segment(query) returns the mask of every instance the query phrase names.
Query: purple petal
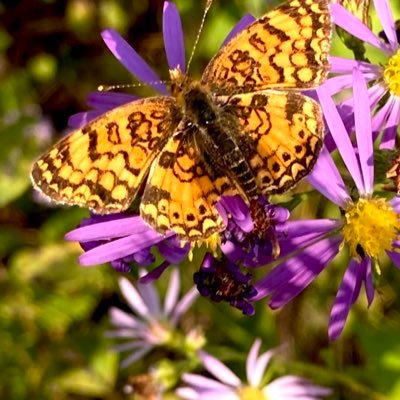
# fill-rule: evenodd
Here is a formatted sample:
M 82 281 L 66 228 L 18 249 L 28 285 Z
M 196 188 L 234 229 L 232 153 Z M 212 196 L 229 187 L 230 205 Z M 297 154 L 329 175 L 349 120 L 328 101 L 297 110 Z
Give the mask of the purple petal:
M 265 374 L 266 367 L 274 354 L 274 351 L 270 350 L 270 351 L 265 352 L 255 359 L 252 362 L 246 369 L 246 373 L 247 379 L 249 384 L 256 387 L 260 385 Z M 259 350 L 259 345 L 258 347 L 256 357 Z M 248 356 L 250 358 L 250 352 Z
M 142 358 L 153 348 L 153 345 L 143 344 L 142 348 L 141 348 L 130 355 L 130 356 L 123 360 L 121 364 L 121 368 L 125 368 Z
M 320 88 L 318 88 L 317 91 L 324 113 L 325 118 L 333 138 L 344 162 L 349 172 L 350 172 L 357 187 L 360 192 L 364 193 L 364 187 L 359 164 L 354 149 L 342 120 L 339 115 L 335 105 L 330 95 Z
M 361 72 L 355 68 L 353 71 L 354 86 L 353 84 L 355 124 L 358 153 L 364 183 L 365 193 L 363 194 L 372 194 L 374 181 L 374 169 L 373 150 L 372 131 L 371 114 L 368 102 L 368 95 L 366 82 Z
M 383 134 L 381 143 L 380 148 L 383 149 L 393 149 L 395 146 L 397 132 L 400 120 L 400 99 L 392 95 L 393 99 L 393 105 L 390 113 L 388 117 L 385 130 Z
M 361 284 L 357 281 L 361 280 L 361 276 L 357 273 L 361 266 L 357 261 L 351 260 L 347 268 L 340 286 L 331 312 L 329 324 L 329 336 L 330 340 L 335 340 L 342 332 L 354 298 L 358 297 Z M 359 290 L 355 290 L 357 286 Z
M 89 111 L 85 112 L 77 113 L 69 117 L 68 122 L 68 126 L 74 128 L 79 129 L 83 127 L 101 115 L 104 114 L 104 111 Z
M 400 269 L 400 253 L 391 251 L 387 251 L 387 253 L 390 258 L 395 266 Z
M 300 377 L 288 375 L 279 378 L 268 384 L 264 390 L 268 399 L 297 400 L 317 400 L 318 398 L 328 396 L 333 392 L 330 389 L 314 385 L 309 381 Z
M 111 322 L 114 326 L 126 328 L 137 328 L 141 326 L 143 325 L 138 321 L 134 315 L 126 313 L 126 312 L 119 309 L 115 307 L 112 307 L 109 313 Z
M 315 165 L 307 179 L 317 190 L 334 203 L 343 208 L 350 201 L 350 197 L 340 174 L 330 154 L 324 146 Z
M 392 52 L 396 52 L 399 46 L 398 44 L 397 37 L 395 22 L 390 8 L 388 0 L 374 0 L 375 8 L 386 36 L 389 42 Z
M 113 220 L 103 222 L 95 223 L 78 228 L 69 232 L 65 236 L 66 241 L 73 241 L 86 242 L 96 240 L 107 240 L 136 234 L 141 235 L 149 232 L 154 234 L 156 232 L 147 226 L 139 216 L 129 217 L 125 217 L 121 215 L 117 216 L 115 215 Z M 157 235 L 162 237 L 159 233 Z
M 157 316 L 161 314 L 160 299 L 157 290 L 155 286 L 151 284 L 144 284 L 140 282 L 136 283 L 136 287 L 148 309 L 150 315 Z M 144 275 L 145 271 L 141 268 L 139 275 Z
M 372 127 L 374 138 L 375 141 L 379 134 L 386 125 L 388 119 L 390 115 L 395 102 L 395 98 L 394 96 L 390 96 L 380 110 L 373 116 L 372 121 Z M 382 88 L 383 88 L 383 85 L 375 85 Z M 384 90 L 385 94 L 387 92 L 386 87 Z
M 258 386 L 259 382 L 258 377 L 256 380 L 254 377 L 254 373 L 258 357 L 259 351 L 262 343 L 260 338 L 256 338 L 248 354 L 246 361 L 246 373 L 247 379 L 250 385 L 254 386 Z M 257 384 L 253 382 L 258 381 Z
M 199 355 L 202 363 L 205 368 L 213 375 L 222 382 L 226 384 L 230 385 L 234 387 L 240 387 L 241 383 L 240 379 L 227 367 L 221 362 L 217 359 L 207 353 L 203 351 L 199 351 Z
M 187 311 L 198 297 L 199 295 L 197 288 L 193 287 L 182 297 L 174 308 L 173 313 L 170 318 L 170 321 L 172 325 L 176 325 L 180 319 L 183 314 Z
M 245 232 L 251 232 L 253 229 L 253 222 L 251 218 L 250 212 L 248 207 L 244 201 L 241 196 L 223 196 L 219 202 L 233 218 L 238 226 Z
M 290 258 L 275 268 L 268 274 L 254 285 L 257 293 L 250 301 L 257 301 L 271 294 L 270 307 L 275 309 L 282 306 L 288 302 L 310 284 L 313 280 L 337 254 L 339 250 L 339 246 L 342 240 L 341 236 L 335 236 L 322 240 L 310 246 L 296 256 Z
M 183 247 L 180 242 L 176 236 L 173 236 L 167 240 L 160 242 L 158 246 L 157 246 L 161 256 L 171 264 L 179 264 L 188 254 L 190 250 L 190 243 L 186 242 Z
M 339 4 L 335 3 L 331 5 L 331 10 L 334 22 L 336 24 L 362 41 L 366 42 L 379 49 L 386 53 L 387 55 L 391 55 L 391 48 L 380 40 L 378 36 L 377 36 L 365 25 L 356 17 Z
M 154 269 L 150 272 L 140 277 L 139 282 L 139 283 L 148 284 L 158 279 L 162 274 L 170 265 L 169 261 L 164 261 L 163 263 Z
M 365 287 L 368 303 L 368 307 L 370 307 L 372 303 L 374 298 L 375 292 L 373 281 L 371 266 L 371 258 L 370 260 L 369 258 L 365 260 L 366 267 L 365 268 L 365 278 L 364 276 Z
M 188 373 L 184 373 L 182 376 L 183 383 L 184 382 L 191 385 L 198 389 L 202 392 L 206 390 L 219 390 L 223 392 L 229 388 L 222 383 L 210 378 L 205 377 L 201 375 L 194 374 Z
M 320 90 L 326 90 L 330 95 L 334 95 L 338 93 L 347 88 L 351 87 L 353 83 L 353 79 L 351 74 L 346 74 L 342 75 L 335 76 L 327 80 L 324 84 L 320 86 Z M 379 75 L 376 73 L 363 73 L 364 78 L 368 82 L 375 79 L 380 78 L 381 75 Z
M 180 288 L 180 277 L 179 272 L 177 268 L 174 268 L 171 273 L 171 274 L 164 302 L 164 313 L 165 315 L 169 315 L 172 311 L 176 304 L 177 300 L 179 296 Z
M 367 62 L 351 59 L 340 57 L 330 56 L 329 59 L 331 66 L 331 73 L 352 73 L 352 71 L 356 66 L 359 70 L 364 73 L 375 73 L 376 77 L 381 76 L 383 68 L 381 66 Z
M 331 219 L 317 219 L 315 220 L 302 220 L 288 221 L 286 226 L 285 235 L 289 238 L 293 238 L 310 234 L 320 234 L 324 235 L 336 229 L 341 226 L 341 222 L 337 220 Z
M 119 106 L 133 101 L 138 99 L 140 97 L 124 93 L 120 93 L 108 91 L 98 91 L 96 92 L 91 92 L 87 97 L 87 102 L 90 107 L 95 109 L 107 111 L 107 110 L 115 108 Z
M 131 283 L 128 279 L 122 277 L 119 279 L 119 283 L 120 289 L 124 297 L 129 305 L 136 313 L 142 317 L 147 320 L 151 316 L 149 312 L 149 308 L 136 288 Z
M 137 53 L 119 34 L 119 33 L 112 29 L 107 29 L 102 32 L 102 36 L 105 43 L 110 50 L 119 61 L 125 68 L 139 80 L 149 85 L 162 94 L 166 94 L 168 93 L 167 89 L 163 83 L 160 83 L 160 78 Z
M 185 51 L 182 26 L 180 15 L 174 3 L 170 1 L 164 1 L 163 18 L 163 31 L 164 45 L 170 70 L 179 67 L 183 73 L 185 70 Z
M 221 48 L 225 46 L 231 39 L 239 33 L 246 28 L 256 20 L 257 19 L 250 14 L 245 14 L 233 28 L 222 43 Z
M 133 235 L 104 244 L 86 252 L 79 257 L 80 264 L 86 266 L 99 264 L 122 258 L 134 253 L 139 250 L 149 247 L 165 239 L 164 237 L 154 231 L 149 230 L 138 235 Z

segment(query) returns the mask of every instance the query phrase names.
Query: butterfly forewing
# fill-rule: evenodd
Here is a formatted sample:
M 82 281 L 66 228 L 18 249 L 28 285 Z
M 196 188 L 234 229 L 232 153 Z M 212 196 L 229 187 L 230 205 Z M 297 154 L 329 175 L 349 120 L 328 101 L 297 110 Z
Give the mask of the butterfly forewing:
M 87 207 L 97 213 L 103 214 L 123 211 L 130 205 L 152 162 L 176 127 L 176 105 L 173 97 L 154 97 L 125 104 L 108 112 L 64 138 L 34 164 L 31 175 L 34 185 L 47 196 L 56 202 Z
M 332 26 L 328 0 L 292 0 L 271 11 L 238 34 L 221 49 L 210 62 L 204 72 L 202 82 L 212 87 L 213 91 L 220 93 L 245 93 L 270 88 L 290 88 L 301 89 L 315 87 L 323 82 L 329 69 L 328 56 L 332 31 Z

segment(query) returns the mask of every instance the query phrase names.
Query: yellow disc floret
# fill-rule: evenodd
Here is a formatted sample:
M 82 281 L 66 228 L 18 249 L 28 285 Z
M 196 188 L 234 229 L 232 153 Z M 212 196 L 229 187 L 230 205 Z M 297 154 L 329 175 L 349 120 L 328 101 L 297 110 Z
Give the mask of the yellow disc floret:
M 397 96 L 400 96 L 400 48 L 389 60 L 387 64 L 384 69 L 384 79 L 391 93 Z
M 345 223 L 343 229 L 344 240 L 350 248 L 351 256 L 359 260 L 360 258 L 360 246 L 365 254 L 372 258 L 377 258 L 379 254 L 386 250 L 392 250 L 392 242 L 397 239 L 400 227 L 399 216 L 392 207 L 386 200 L 381 198 L 369 199 L 361 198 L 355 202 L 350 204 L 345 213 Z
M 238 393 L 240 398 L 240 400 L 267 400 L 267 398 L 265 394 L 264 394 L 262 390 L 256 387 L 249 386 L 245 386 L 245 387 L 240 388 Z

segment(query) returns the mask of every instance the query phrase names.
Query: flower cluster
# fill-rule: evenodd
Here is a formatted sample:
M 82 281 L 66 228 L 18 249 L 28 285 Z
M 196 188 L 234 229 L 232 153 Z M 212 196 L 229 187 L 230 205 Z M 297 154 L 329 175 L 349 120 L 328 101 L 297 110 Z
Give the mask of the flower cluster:
M 254 314 L 254 303 L 269 296 L 270 308 L 280 308 L 296 296 L 322 272 L 341 251 L 348 250 L 348 264 L 331 312 L 328 336 L 333 340 L 341 334 L 351 306 L 357 299 L 364 283 L 369 305 L 374 300 L 374 275 L 381 273 L 379 258 L 385 251 L 395 265 L 400 267 L 399 242 L 400 214 L 400 202 L 393 194 L 376 190 L 374 158 L 374 144 L 378 142 L 381 149 L 393 149 L 396 143 L 397 129 L 400 122 L 400 48 L 398 34 L 388 0 L 375 0 L 374 4 L 384 32 L 383 40 L 360 20 L 338 3 L 330 4 L 334 23 L 360 40 L 375 47 L 385 60 L 384 64 L 331 56 L 332 69 L 328 80 L 311 95 L 318 98 L 325 118 L 327 131 L 325 143 L 315 167 L 308 178 L 309 183 L 325 198 L 337 206 L 339 218 L 333 219 L 289 220 L 289 211 L 262 198 L 258 199 L 256 206 L 262 212 L 264 220 L 263 233 L 257 232 L 253 209 L 239 196 L 221 198 L 217 207 L 226 227 L 223 232 L 204 241 L 209 247 L 193 279 L 200 294 L 216 301 L 226 301 L 247 315 Z M 130 272 L 133 262 L 147 271 L 140 279 L 141 284 L 150 282 L 157 278 L 171 265 L 176 265 L 192 255 L 194 249 L 190 243 L 182 243 L 173 231 L 162 236 L 146 225 L 136 213 L 108 216 L 92 216 L 66 236 L 68 240 L 79 241 L 85 252 L 80 258 L 82 266 L 110 262 L 116 270 Z M 169 91 L 157 75 L 116 31 L 107 30 L 102 33 L 105 43 L 118 60 L 140 81 L 146 83 L 163 95 Z M 172 2 L 165 1 L 163 18 L 163 31 L 167 60 L 171 70 L 178 68 L 184 72 L 185 66 L 182 26 L 178 11 Z M 98 91 L 89 96 L 89 103 L 94 110 L 71 117 L 69 125 L 78 127 L 107 110 L 134 99 L 131 95 Z M 252 16 L 245 16 L 230 33 L 224 43 L 254 20 Z M 274 260 L 274 268 L 255 282 L 252 271 L 267 265 Z M 336 105 L 333 97 L 348 88 L 352 89 L 352 96 Z M 334 162 L 333 152 L 341 158 L 344 168 L 339 169 Z M 343 176 L 352 176 L 350 183 Z M 161 257 L 154 256 L 155 249 Z

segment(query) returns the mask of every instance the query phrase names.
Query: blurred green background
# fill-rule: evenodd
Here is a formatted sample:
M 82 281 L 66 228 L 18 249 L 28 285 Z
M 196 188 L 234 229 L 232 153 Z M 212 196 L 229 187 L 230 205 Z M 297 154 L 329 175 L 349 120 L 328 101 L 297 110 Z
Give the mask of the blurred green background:
M 161 28 L 163 0 L 24 0 L 0 2 L 0 399 L 14 400 L 79 399 L 124 399 L 123 388 L 129 376 L 145 372 L 155 359 L 171 358 L 163 352 L 154 354 L 126 370 L 119 371 L 117 355 L 109 350 L 113 342 L 103 336 L 108 327 L 107 314 L 109 307 L 122 303 L 117 284 L 118 274 L 108 266 L 86 268 L 76 265 L 81 250 L 78 245 L 64 242 L 63 235 L 78 225 L 88 211 L 76 208 L 61 208 L 46 204 L 33 193 L 29 179 L 29 169 L 33 161 L 65 131 L 69 115 L 88 109 L 85 103 L 86 95 L 102 84 L 121 84 L 133 82 L 131 76 L 113 57 L 101 40 L 100 33 L 106 27 L 116 28 L 164 79 L 168 79 L 168 69 L 164 54 Z M 400 399 L 400 273 L 392 266 L 385 268 L 373 305 L 369 311 L 363 298 L 354 306 L 342 338 L 334 343 L 327 342 L 328 315 L 346 265 L 339 258 L 309 289 L 281 311 L 273 313 L 260 303 L 255 317 L 245 317 L 225 304 L 212 304 L 206 299 L 199 299 L 186 318 L 186 325 L 201 325 L 208 342 L 207 348 L 242 373 L 241 362 L 255 337 L 262 337 L 266 348 L 285 343 L 285 360 L 277 364 L 275 372 L 301 374 L 335 389 L 332 399 Z M 256 0 L 215 0 L 196 51 L 191 73 L 197 77 L 233 25 L 247 11 L 258 17 L 280 1 Z M 187 52 L 193 47 L 204 5 L 202 1 L 176 0 L 182 15 Z M 329 211 L 318 196 L 313 196 L 307 204 L 296 209 L 296 217 L 319 216 Z M 185 289 L 191 286 L 194 267 L 187 264 L 182 269 Z M 162 277 L 158 283 L 161 292 L 165 290 L 166 279 Z M 341 55 L 345 49 L 337 42 L 335 48 Z M 392 0 L 392 5 L 400 13 L 398 1 Z

